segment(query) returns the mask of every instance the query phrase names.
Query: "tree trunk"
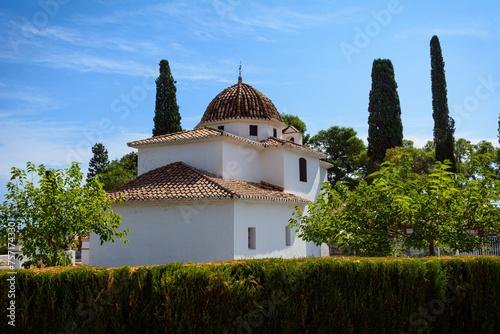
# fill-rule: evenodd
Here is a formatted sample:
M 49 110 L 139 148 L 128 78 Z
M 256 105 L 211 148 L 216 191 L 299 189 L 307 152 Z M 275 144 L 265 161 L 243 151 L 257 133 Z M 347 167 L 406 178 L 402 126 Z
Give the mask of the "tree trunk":
M 431 240 L 429 246 L 429 256 L 435 256 L 434 248 L 434 244 L 433 240 Z

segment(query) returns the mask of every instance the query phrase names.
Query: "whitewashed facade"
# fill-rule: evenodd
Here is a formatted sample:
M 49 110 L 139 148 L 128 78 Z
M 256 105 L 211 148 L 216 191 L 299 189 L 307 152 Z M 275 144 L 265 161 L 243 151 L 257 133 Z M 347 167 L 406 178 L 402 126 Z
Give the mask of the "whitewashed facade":
M 282 122 L 278 112 L 267 97 L 250 86 L 243 84 L 240 77 L 239 83 L 225 90 L 212 101 L 199 125 L 193 130 L 136 141 L 128 144 L 138 149 L 138 178 L 114 190 L 110 195 L 123 194 L 128 200 L 112 208 L 124 219 L 121 228 L 130 228 L 129 243 L 118 241 L 101 245 L 98 237 L 90 235 L 90 264 L 100 266 L 163 264 L 175 261 L 209 262 L 234 259 L 276 257 L 289 258 L 321 255 L 321 248 L 298 238 L 287 225 L 296 205 L 303 208 L 318 196 L 322 183 L 327 181 L 327 170 L 331 165 L 319 160 L 326 155 L 302 146 L 302 133 Z M 293 136 L 293 141 L 284 139 Z

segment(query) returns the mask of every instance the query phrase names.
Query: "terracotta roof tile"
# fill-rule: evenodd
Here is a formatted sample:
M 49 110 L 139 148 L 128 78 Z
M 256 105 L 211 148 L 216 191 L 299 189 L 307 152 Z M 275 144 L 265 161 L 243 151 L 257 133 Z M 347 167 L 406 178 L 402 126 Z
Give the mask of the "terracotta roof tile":
M 257 119 L 272 120 L 283 123 L 281 116 L 274 105 L 271 100 L 258 90 L 247 84 L 242 83 L 240 76 L 238 83 L 225 89 L 214 98 L 208 106 L 203 116 L 201 122 L 196 126 L 198 127 L 205 123 L 230 119 Z
M 175 162 L 170 164 L 145 173 L 133 180 L 107 193 L 109 197 L 115 199 L 123 194 L 125 201 L 177 200 L 200 199 L 220 199 L 229 198 L 252 199 L 262 199 L 278 201 L 297 202 L 304 203 L 309 201 L 293 194 L 284 192 L 282 188 L 273 185 L 265 182 L 258 183 L 242 181 L 221 179 L 209 173 L 190 166 L 182 162 Z
M 127 143 L 127 145 L 133 147 L 143 145 L 161 144 L 164 143 L 185 141 L 202 139 L 219 136 L 223 135 L 223 131 L 221 130 L 206 127 L 194 130 L 182 131 L 174 133 L 162 135 L 140 140 L 135 141 Z
M 326 158 L 327 156 L 326 154 L 304 146 L 298 143 L 274 137 L 269 137 L 269 138 L 260 142 L 262 144 L 266 147 L 271 147 L 286 146 L 295 149 L 313 153 L 317 154 L 320 158 Z
M 327 155 L 323 153 L 306 147 L 297 143 L 273 137 L 271 137 L 266 140 L 260 142 L 226 132 L 222 130 L 205 127 L 198 129 L 178 132 L 130 142 L 127 145 L 131 147 L 136 147 L 147 145 L 164 144 L 196 140 L 225 136 L 236 140 L 248 143 L 265 148 L 272 147 L 276 147 L 284 145 L 294 149 L 300 150 L 316 154 L 320 158 L 325 158 Z

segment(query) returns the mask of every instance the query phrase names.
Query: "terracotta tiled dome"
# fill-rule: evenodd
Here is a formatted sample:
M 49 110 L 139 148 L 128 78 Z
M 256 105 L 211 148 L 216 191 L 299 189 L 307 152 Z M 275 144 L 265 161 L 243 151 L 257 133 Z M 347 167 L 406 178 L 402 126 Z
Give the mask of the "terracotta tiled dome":
M 198 126 L 202 126 L 206 123 L 217 121 L 235 119 L 254 119 L 271 120 L 283 122 L 279 113 L 271 100 L 262 93 L 248 84 L 243 84 L 240 75 L 238 83 L 225 89 L 214 98 L 208 106 Z

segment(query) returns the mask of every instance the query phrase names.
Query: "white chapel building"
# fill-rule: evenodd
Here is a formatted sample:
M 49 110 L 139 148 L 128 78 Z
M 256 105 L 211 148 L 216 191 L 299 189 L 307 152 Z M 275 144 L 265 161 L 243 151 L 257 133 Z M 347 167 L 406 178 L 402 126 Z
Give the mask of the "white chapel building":
M 210 262 L 224 260 L 274 257 L 289 258 L 321 255 L 321 247 L 302 240 L 295 235 L 294 229 L 287 226 L 296 205 L 303 209 L 318 196 L 322 183 L 327 181 L 327 171 L 332 165 L 322 160 L 326 155 L 302 145 L 302 133 L 284 123 L 272 101 L 252 86 L 243 83 L 240 75 L 237 84 L 230 86 L 217 95 L 208 106 L 200 122 L 194 129 L 131 142 L 127 145 L 138 150 L 138 177 L 108 193 L 113 199 L 123 194 L 124 200 L 112 209 L 123 218 L 121 228 L 130 228 L 127 244 L 120 241 L 101 244 L 97 235 L 90 235 L 90 265 L 105 266 L 164 264 L 175 261 Z

